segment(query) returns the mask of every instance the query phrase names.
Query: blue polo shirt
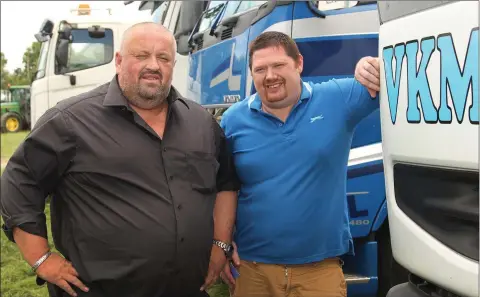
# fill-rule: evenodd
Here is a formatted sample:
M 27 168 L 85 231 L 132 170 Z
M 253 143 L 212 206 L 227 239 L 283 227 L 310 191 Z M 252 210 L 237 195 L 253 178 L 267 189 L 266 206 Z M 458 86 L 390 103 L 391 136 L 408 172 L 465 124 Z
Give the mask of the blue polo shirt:
M 300 101 L 295 105 L 284 124 L 277 118 L 262 111 L 260 98 L 255 94 L 231 106 L 223 115 L 221 125 L 224 130 L 233 155 L 238 176 L 241 182 L 241 189 L 239 193 L 234 239 L 238 246 L 238 251 L 241 259 L 263 263 L 288 264 L 299 264 L 312 262 L 348 253 L 353 254 L 353 244 L 349 226 L 349 221 L 346 197 L 346 187 L 348 158 L 355 126 L 364 118 L 380 106 L 378 100 L 370 96 L 366 88 L 352 78 L 327 81 L 320 84 L 302 82 L 302 91 Z

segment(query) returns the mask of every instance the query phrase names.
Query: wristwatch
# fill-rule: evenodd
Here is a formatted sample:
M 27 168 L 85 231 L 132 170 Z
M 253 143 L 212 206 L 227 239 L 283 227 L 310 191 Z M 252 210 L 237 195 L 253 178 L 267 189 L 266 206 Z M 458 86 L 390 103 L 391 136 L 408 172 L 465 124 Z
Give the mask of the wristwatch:
M 233 245 L 217 240 L 214 239 L 213 242 L 213 244 L 221 248 L 224 252 L 227 258 L 227 259 L 231 259 L 233 255 L 234 249 Z

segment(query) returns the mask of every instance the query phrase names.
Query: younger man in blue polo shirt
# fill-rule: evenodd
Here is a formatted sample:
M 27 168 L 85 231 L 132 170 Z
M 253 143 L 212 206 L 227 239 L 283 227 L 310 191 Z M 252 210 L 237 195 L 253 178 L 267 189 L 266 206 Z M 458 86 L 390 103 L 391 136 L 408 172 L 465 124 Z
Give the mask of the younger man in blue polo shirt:
M 295 43 L 289 36 L 279 32 L 265 32 L 252 42 L 250 50 L 250 68 L 257 93 L 229 108 L 223 116 L 221 123 L 233 154 L 241 187 L 238 198 L 234 239 L 242 262 L 239 268 L 240 276 L 235 283 L 233 296 L 346 296 L 346 283 L 338 256 L 353 252 L 352 237 L 350 233 L 346 199 L 346 176 L 349 152 L 355 127 L 364 118 L 380 106 L 375 94 L 379 89 L 379 68 L 377 58 L 367 57 L 360 60 L 355 71 L 355 79 L 339 79 L 317 84 L 302 81 L 300 76 L 303 66 L 303 59 Z M 225 280 L 232 279 L 227 267 L 221 277 Z

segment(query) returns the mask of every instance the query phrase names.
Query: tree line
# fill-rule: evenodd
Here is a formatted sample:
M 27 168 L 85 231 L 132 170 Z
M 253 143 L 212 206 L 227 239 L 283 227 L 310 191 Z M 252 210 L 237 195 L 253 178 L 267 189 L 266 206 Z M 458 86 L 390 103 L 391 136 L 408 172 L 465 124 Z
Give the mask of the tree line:
M 41 44 L 40 42 L 32 42 L 31 46 L 27 48 L 23 55 L 22 64 L 24 65 L 20 68 L 16 68 L 11 74 L 6 68 L 8 61 L 7 57 L 5 56 L 3 52 L 0 52 L 1 56 L 1 83 L 0 88 L 5 91 L 8 87 L 8 84 L 13 85 L 30 85 L 33 78 L 38 68 L 38 59 L 40 54 Z

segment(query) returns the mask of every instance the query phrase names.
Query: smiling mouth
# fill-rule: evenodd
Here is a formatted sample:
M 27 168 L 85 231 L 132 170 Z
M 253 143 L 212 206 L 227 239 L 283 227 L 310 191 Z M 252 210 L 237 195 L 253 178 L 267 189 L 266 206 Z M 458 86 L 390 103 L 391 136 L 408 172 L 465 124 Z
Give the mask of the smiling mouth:
M 283 83 L 277 83 L 275 84 L 267 85 L 266 88 L 269 89 L 275 89 L 281 86 Z

